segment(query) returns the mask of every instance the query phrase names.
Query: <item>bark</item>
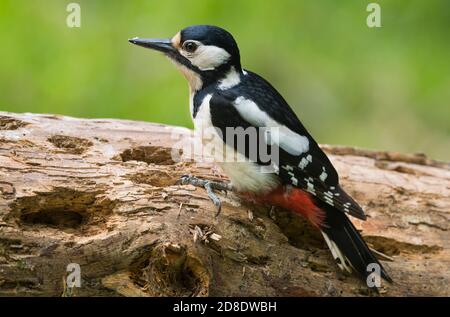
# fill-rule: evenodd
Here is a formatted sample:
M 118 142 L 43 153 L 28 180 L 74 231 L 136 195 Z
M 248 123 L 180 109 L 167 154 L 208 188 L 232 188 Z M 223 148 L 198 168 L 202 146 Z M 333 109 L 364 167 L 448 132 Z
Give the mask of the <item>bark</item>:
M 0 295 L 79 296 L 208 296 L 369 296 L 450 295 L 450 251 L 449 247 L 450 169 L 448 164 L 431 160 L 425 156 L 363 150 L 347 147 L 323 146 L 340 174 L 343 186 L 365 209 L 369 217 L 366 222 L 353 220 L 371 247 L 385 255 L 383 263 L 395 281 L 392 285 L 383 282 L 379 295 L 368 291 L 364 283 L 354 276 L 345 275 L 339 271 L 320 235 L 308 223 L 284 210 L 270 210 L 269 206 L 256 206 L 240 200 L 232 193 L 220 193 L 224 208 L 219 218 L 214 218 L 214 207 L 203 189 L 175 184 L 183 173 L 216 180 L 226 178 L 209 163 L 175 162 L 171 151 L 179 146 L 179 140 L 172 137 L 175 130 L 190 143 L 189 130 L 142 122 L 104 119 L 92 120 L 47 115 L 0 113 Z M 69 263 L 78 263 L 81 269 L 81 286 L 69 289 L 66 284 Z

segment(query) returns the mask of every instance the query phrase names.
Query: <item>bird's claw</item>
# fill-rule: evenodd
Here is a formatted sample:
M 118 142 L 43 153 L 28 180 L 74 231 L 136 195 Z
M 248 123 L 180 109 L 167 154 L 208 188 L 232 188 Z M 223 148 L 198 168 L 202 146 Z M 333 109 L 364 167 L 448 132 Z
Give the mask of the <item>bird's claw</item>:
M 227 183 L 217 182 L 208 180 L 200 179 L 191 175 L 182 175 L 177 183 L 178 184 L 185 185 L 190 184 L 197 187 L 201 187 L 205 188 L 208 195 L 211 200 L 216 207 L 216 211 L 215 218 L 219 217 L 221 210 L 221 205 L 222 207 L 221 201 L 217 195 L 215 194 L 214 190 L 226 190 L 224 191 L 232 190 L 231 184 Z
M 177 180 L 176 184 L 179 185 L 185 185 L 190 184 L 195 185 L 193 184 L 192 183 L 194 178 L 196 178 L 190 175 L 186 174 L 184 175 L 183 175 Z
M 207 181 L 206 182 L 204 186 L 204 187 L 206 190 L 209 197 L 212 201 L 213 203 L 216 207 L 216 212 L 215 217 L 217 218 L 220 213 L 221 209 L 221 201 L 217 195 L 215 194 L 213 186 L 211 182 Z

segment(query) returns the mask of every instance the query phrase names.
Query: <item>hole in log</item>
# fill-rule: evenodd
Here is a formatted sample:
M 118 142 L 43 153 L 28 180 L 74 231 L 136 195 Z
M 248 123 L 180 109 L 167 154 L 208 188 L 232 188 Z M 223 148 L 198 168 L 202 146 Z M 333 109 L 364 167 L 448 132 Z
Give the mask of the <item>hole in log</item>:
M 26 228 L 35 227 L 47 227 L 56 229 L 70 233 L 77 233 L 86 235 L 95 234 L 106 228 L 107 217 L 111 212 L 114 207 L 113 202 L 107 199 L 96 199 L 100 192 L 82 192 L 64 188 L 56 188 L 50 192 L 39 193 L 33 196 L 22 197 L 14 201 L 10 206 L 12 210 L 9 216 Z
M 73 154 L 80 154 L 84 153 L 87 149 L 93 145 L 93 143 L 86 139 L 76 137 L 61 135 L 55 135 L 47 139 L 52 144 L 56 147 L 64 150 L 65 152 Z
M 125 177 L 133 182 L 139 184 L 146 184 L 151 185 L 157 187 L 165 187 L 173 185 L 177 182 L 178 178 L 172 175 L 167 172 L 154 170 L 128 175 Z
M 187 253 L 186 247 L 176 244 L 167 243 L 157 246 L 152 249 L 149 257 L 142 257 L 133 263 L 130 270 L 133 283 L 143 290 L 151 296 L 207 296 L 209 292 L 209 284 L 210 278 L 208 272 L 201 262 Z
M 159 165 L 171 165 L 175 163 L 172 157 L 172 149 L 156 146 L 140 146 L 134 148 L 125 150 L 119 155 L 119 159 L 125 162 L 134 160 L 135 161 L 140 161 L 145 162 L 149 164 L 153 163 Z
M 15 130 L 23 127 L 29 124 L 20 120 L 15 119 L 11 117 L 5 116 L 0 116 L 0 130 Z
M 22 223 L 33 224 L 31 225 L 39 224 L 46 225 L 60 229 L 69 228 L 75 228 L 79 227 L 82 223 L 84 219 L 83 215 L 77 212 L 65 210 L 42 210 L 37 212 L 24 214 L 21 217 Z

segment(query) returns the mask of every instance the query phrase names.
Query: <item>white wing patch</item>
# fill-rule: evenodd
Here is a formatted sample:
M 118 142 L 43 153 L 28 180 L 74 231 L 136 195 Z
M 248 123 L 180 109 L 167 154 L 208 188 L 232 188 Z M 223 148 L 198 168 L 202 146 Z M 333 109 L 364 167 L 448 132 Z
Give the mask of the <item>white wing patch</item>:
M 309 141 L 307 137 L 298 134 L 281 124 L 271 118 L 252 101 L 243 97 L 237 97 L 234 104 L 240 115 L 247 121 L 253 125 L 258 127 L 279 128 L 271 132 L 273 133 L 271 139 L 278 143 L 278 146 L 290 154 L 296 156 L 306 152 L 309 150 Z

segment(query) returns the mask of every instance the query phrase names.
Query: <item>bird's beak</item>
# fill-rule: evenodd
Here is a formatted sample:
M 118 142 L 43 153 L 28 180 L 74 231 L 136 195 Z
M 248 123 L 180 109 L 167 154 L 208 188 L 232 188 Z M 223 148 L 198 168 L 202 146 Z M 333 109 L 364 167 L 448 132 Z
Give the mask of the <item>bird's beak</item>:
M 167 54 L 168 53 L 175 52 L 176 50 L 173 46 L 171 40 L 169 39 L 143 39 L 135 37 L 135 38 L 127 40 L 131 43 L 147 48 L 148 48 L 162 52 Z

